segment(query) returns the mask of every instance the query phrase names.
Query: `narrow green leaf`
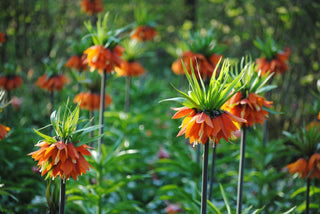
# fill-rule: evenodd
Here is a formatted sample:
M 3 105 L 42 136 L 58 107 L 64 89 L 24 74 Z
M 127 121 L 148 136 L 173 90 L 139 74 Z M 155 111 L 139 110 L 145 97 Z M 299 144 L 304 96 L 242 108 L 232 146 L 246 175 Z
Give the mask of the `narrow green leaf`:
M 231 211 L 229 203 L 227 198 L 225 192 L 221 183 L 219 183 L 220 190 L 224 201 L 225 203 L 225 205 L 227 209 L 228 214 L 231 214 Z
M 38 135 L 45 139 L 46 142 L 50 144 L 57 142 L 54 138 L 51 137 L 40 132 L 35 129 L 33 129 Z

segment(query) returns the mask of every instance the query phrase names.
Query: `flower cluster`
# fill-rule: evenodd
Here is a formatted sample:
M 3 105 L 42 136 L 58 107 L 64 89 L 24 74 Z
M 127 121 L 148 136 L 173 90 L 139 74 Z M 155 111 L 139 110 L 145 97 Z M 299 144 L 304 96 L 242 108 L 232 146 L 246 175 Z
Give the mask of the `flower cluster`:
M 65 67 L 68 67 L 73 68 L 79 71 L 85 70 L 87 68 L 87 64 L 84 62 L 86 57 L 85 56 L 85 55 L 80 56 L 76 55 L 74 55 L 66 62 Z
M 4 43 L 6 40 L 6 33 L 2 32 L 0 32 L 0 44 Z
M 186 107 L 181 108 L 173 108 L 173 110 L 179 111 L 171 118 L 173 119 L 184 118 L 181 125 L 181 129 L 177 136 L 181 136 L 185 133 L 185 138 L 189 138 L 190 143 L 198 143 L 205 144 L 209 139 L 218 143 L 220 140 L 222 138 L 229 142 L 229 138 L 234 137 L 234 132 L 240 129 L 239 128 L 236 123 L 244 123 L 247 121 L 235 116 L 227 111 L 215 110 L 210 112 L 206 111 L 199 112 L 195 109 L 193 109 Z
M 217 45 L 215 39 L 216 35 L 214 34 L 212 29 L 207 31 L 204 35 L 201 30 L 193 33 L 189 33 L 189 40 L 184 40 L 189 50 L 184 51 L 179 59 L 173 62 L 171 67 L 172 71 L 176 74 L 184 74 L 183 66 L 185 66 L 189 74 L 191 74 L 191 70 L 199 70 L 199 75 L 197 72 L 196 75 L 198 79 L 200 73 L 201 78 L 205 79 L 210 78 L 217 65 L 219 60 L 224 57 L 220 54 L 224 49 L 226 47 Z
M 67 82 L 67 78 L 63 75 L 61 74 L 49 75 L 45 74 L 41 76 L 40 76 L 37 81 L 36 84 L 38 86 L 42 89 L 46 90 L 50 92 L 55 90 L 60 91 Z
M 88 146 L 87 145 L 83 145 L 76 147 L 72 142 L 66 143 L 62 141 L 58 141 L 50 144 L 46 141 L 42 141 L 34 145 L 41 148 L 36 151 L 29 154 L 36 161 L 38 161 L 38 165 L 42 176 L 48 173 L 50 177 L 54 178 L 59 175 L 63 179 L 69 179 L 70 175 L 75 180 L 77 180 L 77 177 L 82 174 L 89 170 L 89 167 L 93 167 L 85 160 L 84 155 L 91 156 L 90 152 L 87 150 Z
M 314 177 L 318 179 L 320 179 L 320 154 L 318 153 L 316 153 L 312 155 L 309 160 L 308 160 L 304 158 L 300 158 L 296 161 L 295 162 L 288 165 L 287 166 L 288 169 L 291 174 L 299 173 L 298 174 L 298 176 L 302 179 L 306 177 L 310 178 L 310 179 Z
M 154 27 L 150 26 L 149 26 L 141 25 L 143 26 L 139 26 L 134 29 L 130 36 L 131 39 L 135 39 L 139 41 L 149 41 L 153 39 L 157 34 L 157 32 Z
M 80 5 L 84 12 L 90 15 L 93 15 L 103 11 L 103 5 L 101 0 L 82 0 L 80 4 Z
M 262 40 L 258 38 L 258 39 L 254 41 L 255 46 L 263 53 L 263 57 L 259 58 L 256 60 L 257 66 L 256 71 L 260 71 L 262 76 L 269 72 L 271 73 L 280 74 L 284 73 L 288 68 L 287 62 L 291 53 L 290 49 L 288 48 L 280 49 L 273 39 L 269 36 L 266 36 L 265 41 L 262 41 Z
M 185 72 L 192 90 L 186 93 L 176 89 L 183 97 L 170 99 L 178 102 L 184 105 L 182 108 L 172 108 L 177 111 L 173 117 L 173 119 L 184 118 L 179 131 L 178 136 L 185 134 L 185 138 L 189 138 L 191 144 L 196 145 L 199 143 L 204 144 L 210 141 L 219 142 L 221 138 L 225 139 L 227 141 L 234 136 L 234 134 L 239 128 L 238 123 L 245 123 L 246 120 L 236 116 L 227 111 L 222 109 L 223 104 L 238 91 L 231 92 L 235 86 L 243 76 L 243 72 L 234 78 L 228 78 L 230 64 L 226 59 L 216 80 L 217 67 L 214 72 L 215 73 L 211 77 L 208 88 L 206 88 L 201 77 L 199 79 L 201 86 L 201 88 L 193 69 L 191 69 L 192 75 L 191 77 L 185 68 Z
M 244 65 L 242 69 L 246 70 L 245 77 L 241 80 L 241 84 L 237 87 L 241 87 L 242 89 L 231 97 L 224 105 L 223 108 L 227 110 L 234 115 L 241 118 L 243 118 L 248 121 L 245 125 L 251 127 L 258 123 L 263 124 L 264 120 L 268 119 L 269 114 L 268 109 L 272 107 L 272 101 L 267 101 L 264 97 L 258 94 L 268 91 L 276 87 L 271 85 L 265 86 L 265 85 L 272 76 L 274 74 L 267 74 L 263 76 L 259 73 L 255 72 L 256 68 L 254 63 L 249 62 Z
M 21 77 L 17 75 L 5 75 L 0 77 L 0 87 L 7 91 L 8 90 L 12 90 L 20 87 L 21 86 L 23 82 Z
M 73 102 L 78 103 L 81 109 L 85 109 L 90 111 L 99 110 L 100 108 L 100 95 L 99 93 L 89 92 L 82 92 L 78 94 L 77 94 L 74 99 Z M 112 101 L 112 99 L 107 93 L 105 96 L 105 105 L 106 107 L 110 105 Z
M 83 156 L 89 156 L 92 154 L 87 150 L 92 148 L 84 144 L 94 139 L 85 139 L 89 132 L 95 129 L 99 128 L 99 126 L 94 126 L 88 127 L 89 123 L 82 125 L 83 121 L 79 122 L 79 105 L 72 111 L 68 107 L 62 115 L 59 108 L 58 112 L 54 111 L 51 115 L 51 124 L 57 136 L 51 137 L 36 130 L 34 131 L 43 138 L 34 146 L 39 147 L 39 150 L 29 153 L 34 160 L 38 162 L 38 166 L 42 176 L 47 174 L 47 178 L 50 177 L 54 178 L 58 176 L 63 180 L 67 179 L 71 176 L 75 181 L 79 175 L 87 172 L 91 166 Z

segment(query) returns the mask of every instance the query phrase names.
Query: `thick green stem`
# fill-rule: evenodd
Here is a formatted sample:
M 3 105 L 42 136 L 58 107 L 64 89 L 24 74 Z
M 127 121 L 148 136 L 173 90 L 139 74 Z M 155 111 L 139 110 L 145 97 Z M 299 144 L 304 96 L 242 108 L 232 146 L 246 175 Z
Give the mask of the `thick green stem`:
M 101 152 L 101 146 L 103 142 L 104 124 L 104 119 L 105 101 L 105 89 L 106 87 L 107 73 L 105 69 L 102 74 L 101 83 L 100 100 L 99 118 L 99 125 L 101 125 L 100 129 L 99 130 L 99 135 L 101 136 L 98 141 L 98 153 L 101 157 L 102 150 Z
M 309 178 L 307 179 L 307 183 L 306 198 L 306 214 L 309 214 L 309 208 L 310 198 L 309 200 L 310 196 L 310 189 L 311 179 Z
M 245 160 L 245 153 L 246 135 L 246 126 L 244 125 L 242 125 L 241 130 L 241 142 L 240 153 L 239 172 L 238 182 L 237 201 L 237 214 L 241 214 L 242 212 L 242 206 L 243 180 L 244 176 Z
M 215 144 L 217 143 L 213 142 L 213 147 L 212 158 L 211 167 L 210 176 L 209 191 L 209 195 L 208 199 L 210 202 L 212 198 L 213 188 L 214 176 L 215 166 L 216 150 L 217 145 Z
M 204 145 L 204 151 L 202 175 L 202 189 L 201 206 L 201 214 L 206 214 L 207 212 L 207 190 L 208 172 L 208 162 L 209 146 L 209 142 L 206 142 Z
M 65 196 L 66 186 L 66 181 L 65 179 L 61 179 L 60 194 L 59 210 L 59 214 L 64 214 L 65 212 L 65 198 L 66 194 Z

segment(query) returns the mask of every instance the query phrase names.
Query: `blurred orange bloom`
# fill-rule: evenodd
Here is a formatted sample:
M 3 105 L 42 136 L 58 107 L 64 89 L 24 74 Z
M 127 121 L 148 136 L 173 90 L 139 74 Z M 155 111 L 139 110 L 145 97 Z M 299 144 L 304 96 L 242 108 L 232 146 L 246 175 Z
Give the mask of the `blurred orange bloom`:
M 183 213 L 185 211 L 181 206 L 180 204 L 172 204 L 168 202 L 166 202 L 167 206 L 165 209 L 166 213 L 168 214 L 172 214 Z
M 320 179 L 320 155 L 319 153 L 315 153 L 310 157 L 309 161 L 303 158 L 298 159 L 297 161 L 286 166 L 291 174 L 299 173 L 298 174 L 298 176 L 302 179 L 308 176 L 310 179 L 314 177 Z
M 310 178 L 311 177 L 315 177 L 319 179 L 320 179 L 320 154 L 318 153 L 314 153 L 316 154 L 313 154 L 309 160 L 308 164 L 308 168 L 309 172 L 311 172 Z
M 268 108 L 272 107 L 272 101 L 267 101 L 265 98 L 254 93 L 249 93 L 248 98 L 243 98 L 242 92 L 238 92 L 233 96 L 224 104 L 223 109 L 227 110 L 228 111 L 232 114 L 236 116 L 244 119 L 247 121 L 246 126 L 252 126 L 257 123 L 259 123 L 263 124 L 264 119 L 268 119 L 268 111 L 264 110 L 263 107 L 267 107 Z
M 134 61 L 132 62 L 122 61 L 120 65 L 120 67 L 116 67 L 115 69 L 116 73 L 120 76 L 138 76 L 144 73 L 145 71 L 145 70 L 142 65 L 138 62 Z
M 306 177 L 308 173 L 308 163 L 305 159 L 301 158 L 299 159 L 295 162 L 288 165 L 287 166 L 288 169 L 291 174 L 299 173 L 298 174 L 298 176 L 302 179 Z
M 256 69 L 257 71 L 261 70 L 261 74 L 262 76 L 266 74 L 269 70 L 271 74 L 272 73 L 277 73 L 275 74 L 281 73 L 281 74 L 288 69 L 287 60 L 288 60 L 291 53 L 291 52 L 289 48 L 285 48 L 283 53 L 278 53 L 276 56 L 276 58 L 269 60 L 264 57 L 256 60 L 257 67 Z
M 79 107 L 90 111 L 99 110 L 100 108 L 100 95 L 96 93 L 86 92 L 80 92 L 82 93 L 77 94 L 74 99 L 73 102 L 76 103 L 80 103 Z M 105 96 L 105 107 L 109 106 L 112 102 L 112 98 L 107 94 Z
M 186 107 L 179 108 L 171 108 L 176 111 L 177 111 L 171 119 L 176 119 L 180 118 L 185 117 L 182 122 L 180 131 L 177 136 L 185 134 L 185 138 L 189 138 L 190 142 L 195 145 L 199 143 L 205 144 L 209 140 L 207 139 L 214 140 L 217 144 L 223 137 L 228 143 L 230 138 L 232 138 L 235 131 L 239 129 L 236 123 L 245 123 L 246 120 L 233 115 L 227 111 L 215 111 L 210 113 L 210 115 L 204 112 L 197 112 L 196 110 Z
M 83 11 L 90 15 L 92 15 L 103 11 L 103 5 L 101 0 L 82 0 L 80 4 Z
M 10 90 L 15 89 L 21 86 L 23 81 L 21 77 L 17 75 L 6 75 L 8 76 L 4 76 L 0 77 L 0 87 L 1 87 L 5 90 Z
M 4 32 L 0 32 L 0 44 L 1 44 L 6 41 L 6 34 Z
M 67 78 L 63 75 L 54 75 L 48 78 L 46 74 L 45 74 L 41 76 L 40 76 L 37 81 L 36 84 L 38 86 L 42 89 L 50 91 L 56 90 L 59 91 L 63 88 L 64 84 L 67 83 Z
M 320 120 L 320 111 L 317 117 L 318 120 Z
M 112 51 L 108 48 L 104 48 L 103 45 L 94 45 L 96 46 L 92 46 L 83 52 L 88 55 L 87 56 L 85 62 L 86 64 L 87 62 L 90 68 L 90 71 L 95 71 L 93 70 L 98 69 L 98 72 L 101 73 L 105 70 L 109 73 L 114 70 L 115 65 L 116 66 L 120 66 L 121 62 L 120 56 L 122 55 L 123 49 L 121 46 L 117 45 Z
M 0 124 L 0 140 L 2 140 L 6 135 L 7 137 L 9 130 L 10 132 L 10 128 Z
M 91 155 L 87 148 L 92 148 L 84 144 L 77 147 L 71 142 L 67 143 L 60 141 L 50 144 L 44 141 L 34 145 L 41 148 L 40 149 L 27 155 L 32 155 L 32 157 L 35 161 L 38 161 L 38 165 L 42 176 L 48 173 L 50 177 L 54 178 L 59 175 L 61 179 L 69 179 L 70 175 L 75 180 L 77 180 L 77 177 L 82 174 L 89 170 L 89 167 L 93 168 L 86 160 L 83 155 L 90 156 Z
M 73 68 L 79 71 L 85 70 L 87 67 L 86 63 L 84 63 L 84 61 L 86 57 L 87 56 L 83 55 L 80 57 L 77 55 L 75 55 L 73 56 L 69 59 L 65 65 L 65 67 L 68 67 Z
M 141 25 L 136 28 L 130 36 L 131 39 L 135 39 L 139 41 L 148 41 L 153 39 L 157 34 L 157 32 L 153 27 L 149 26 Z
M 190 51 L 187 51 L 182 54 L 181 59 L 177 59 L 172 65 L 171 68 L 174 73 L 178 75 L 183 74 L 185 74 L 182 63 L 183 62 L 189 74 L 191 74 L 191 64 L 190 62 L 191 60 L 194 71 L 198 79 L 198 71 L 197 67 L 199 67 L 199 71 L 202 78 L 204 79 L 207 77 L 211 78 L 211 76 L 215 68 L 221 57 L 223 57 L 222 55 L 214 54 L 211 55 L 209 61 L 204 55 L 200 54 L 196 54 Z

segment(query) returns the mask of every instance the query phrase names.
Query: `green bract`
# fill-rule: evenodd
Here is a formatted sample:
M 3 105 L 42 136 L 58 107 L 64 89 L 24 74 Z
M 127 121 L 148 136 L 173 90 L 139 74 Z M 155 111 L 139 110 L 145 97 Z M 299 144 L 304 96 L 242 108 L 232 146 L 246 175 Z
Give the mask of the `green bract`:
M 56 142 L 60 140 L 66 143 L 71 142 L 78 146 L 91 142 L 99 138 L 100 136 L 88 139 L 88 133 L 97 129 L 101 127 L 100 125 L 90 126 L 91 120 L 79 120 L 79 103 L 72 111 L 67 105 L 62 115 L 62 113 L 60 108 L 52 113 L 50 117 L 51 124 L 45 127 L 52 126 L 55 133 L 55 138 L 44 134 L 39 131 L 34 129 L 35 132 L 44 139 L 47 143 L 51 144 Z
M 312 124 L 312 123 L 308 126 L 304 126 L 293 134 L 283 130 L 283 134 L 290 140 L 292 144 L 290 145 L 299 153 L 300 153 L 301 157 L 310 157 L 315 153 L 316 153 L 320 152 L 320 133 L 319 131 L 320 127 L 319 123 Z
M 123 54 L 122 59 L 123 59 L 129 62 L 134 61 L 142 57 L 145 52 L 144 43 L 138 42 L 137 40 L 127 39 L 122 42 L 121 45 L 124 49 L 125 50 Z
M 213 30 L 214 29 L 210 29 L 206 31 L 195 31 L 194 33 L 188 32 L 188 40 L 182 38 L 185 43 L 188 47 L 188 49 L 194 53 L 199 53 L 204 55 L 205 57 L 209 58 L 213 54 L 220 54 L 227 48 L 224 44 L 224 46 L 220 45 L 217 44 L 216 37 L 217 37 Z
M 256 47 L 263 53 L 268 60 L 274 59 L 276 57 L 277 53 L 281 51 L 281 50 L 278 44 L 276 44 L 276 43 L 270 35 L 265 35 L 265 38 L 263 42 L 259 37 L 253 42 Z
M 107 12 L 103 18 L 103 20 L 99 14 L 98 19 L 96 24 L 96 28 L 93 27 L 90 21 L 88 21 L 84 23 L 85 26 L 89 32 L 90 33 L 83 38 L 85 38 L 89 36 L 91 36 L 92 40 L 95 45 L 104 45 L 105 48 L 108 48 L 113 49 L 116 45 L 120 43 L 120 39 L 118 37 L 122 32 L 128 28 L 128 26 L 120 29 L 115 29 L 115 21 L 111 22 L 108 18 L 109 16 L 109 12 Z
M 221 68 L 217 77 L 216 76 L 221 60 L 220 60 L 215 69 L 210 80 L 209 85 L 207 89 L 202 79 L 199 74 L 199 83 L 196 76 L 191 61 L 191 68 L 192 74 L 190 75 L 185 67 L 184 68 L 185 74 L 187 78 L 190 85 L 190 91 L 187 93 L 182 92 L 173 86 L 182 96 L 177 98 L 167 99 L 169 100 L 173 100 L 178 102 L 185 106 L 190 108 L 194 108 L 200 111 L 219 111 L 224 103 L 232 96 L 242 88 L 240 87 L 234 90 L 234 87 L 238 84 L 245 74 L 245 70 L 242 70 L 238 75 L 233 77 L 229 75 L 230 66 L 229 59 L 224 60 Z M 184 65 L 182 61 L 183 67 Z
M 242 88 L 242 94 L 247 96 L 248 94 L 246 93 L 253 93 L 257 94 L 266 92 L 273 89 L 277 87 L 276 85 L 266 85 L 269 80 L 271 79 L 274 74 L 274 73 L 269 74 L 269 72 L 262 76 L 261 75 L 261 71 L 256 72 L 256 67 L 255 63 L 251 61 L 247 62 L 247 58 L 242 58 L 240 65 L 240 72 L 239 73 L 238 66 L 234 66 L 235 70 L 231 71 L 231 76 L 234 78 L 242 72 L 245 71 L 244 76 L 235 87 L 236 88 Z

